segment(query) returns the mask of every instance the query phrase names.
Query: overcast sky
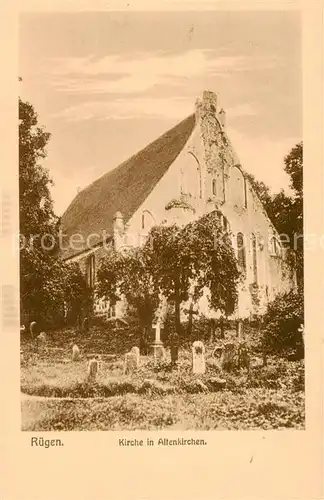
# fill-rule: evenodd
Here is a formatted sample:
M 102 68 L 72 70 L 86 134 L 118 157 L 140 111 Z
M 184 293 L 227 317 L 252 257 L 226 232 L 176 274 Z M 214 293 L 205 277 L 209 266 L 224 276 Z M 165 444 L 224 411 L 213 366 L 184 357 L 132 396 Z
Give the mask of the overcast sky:
M 228 133 L 244 168 L 269 185 L 274 191 L 288 187 L 288 179 L 283 170 L 283 158 L 296 143 L 302 139 L 301 30 L 299 15 L 294 12 L 214 12 L 134 13 L 87 13 L 25 14 L 20 17 L 20 76 L 24 79 L 19 88 L 21 97 L 31 102 L 39 116 L 39 122 L 52 134 L 46 162 L 55 184 L 52 190 L 56 213 L 60 215 L 66 209 L 78 190 L 113 168 L 193 112 L 195 99 L 206 89 L 218 93 L 221 105 L 227 111 Z

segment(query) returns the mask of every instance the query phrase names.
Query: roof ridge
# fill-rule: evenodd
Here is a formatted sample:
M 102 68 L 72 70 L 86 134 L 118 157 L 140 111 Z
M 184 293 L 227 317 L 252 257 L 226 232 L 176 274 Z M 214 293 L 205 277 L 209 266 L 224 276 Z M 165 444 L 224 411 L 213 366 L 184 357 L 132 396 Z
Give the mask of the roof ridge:
M 92 240 L 94 245 L 98 242 L 99 235 L 104 230 L 106 231 L 112 227 L 112 219 L 117 210 L 122 210 L 125 222 L 136 212 L 183 149 L 194 129 L 196 122 L 194 113 L 169 129 L 153 141 L 116 167 L 110 170 L 94 181 L 76 195 L 61 218 L 61 225 L 68 237 L 77 232 L 83 234 L 86 238 L 90 233 L 98 236 Z M 66 255 L 70 256 L 75 255 L 75 250 L 70 249 Z
M 192 113 L 180 122 L 179 122 L 174 126 L 170 129 L 168 129 L 163 133 L 155 139 L 128 158 L 123 161 L 112 169 L 106 172 L 96 179 L 89 184 L 80 191 L 77 194 L 71 203 L 76 199 L 79 195 L 83 193 L 105 177 L 111 174 L 120 169 L 127 163 L 131 161 L 136 157 L 148 149 L 154 144 L 161 140 L 176 129 L 187 120 L 194 117 L 196 113 Z M 62 218 L 69 208 L 71 204 L 62 215 Z

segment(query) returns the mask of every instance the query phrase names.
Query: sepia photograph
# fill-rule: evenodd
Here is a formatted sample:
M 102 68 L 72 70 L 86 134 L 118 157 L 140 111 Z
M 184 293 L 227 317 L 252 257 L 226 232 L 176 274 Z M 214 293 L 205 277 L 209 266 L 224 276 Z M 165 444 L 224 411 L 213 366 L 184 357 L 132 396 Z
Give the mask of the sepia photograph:
M 47 431 L 186 431 L 305 430 L 304 265 L 302 69 L 301 15 L 297 10 L 263 11 L 216 10 L 171 12 L 26 12 L 19 15 L 19 237 L 20 295 L 20 398 L 22 431 L 42 432 L 43 447 Z M 205 443 L 182 442 L 188 438 L 175 436 L 173 446 Z

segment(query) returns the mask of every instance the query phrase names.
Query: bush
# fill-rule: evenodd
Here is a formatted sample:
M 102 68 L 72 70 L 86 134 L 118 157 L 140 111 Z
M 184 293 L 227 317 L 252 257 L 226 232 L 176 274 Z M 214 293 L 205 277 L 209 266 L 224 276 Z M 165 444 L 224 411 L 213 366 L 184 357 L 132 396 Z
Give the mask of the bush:
M 304 309 L 303 298 L 301 295 L 291 292 L 277 295 L 273 302 L 269 303 L 264 319 L 263 345 L 266 350 L 276 352 L 286 352 L 292 349 L 301 359 L 304 355 L 304 349 L 303 336 L 299 329 L 304 322 Z

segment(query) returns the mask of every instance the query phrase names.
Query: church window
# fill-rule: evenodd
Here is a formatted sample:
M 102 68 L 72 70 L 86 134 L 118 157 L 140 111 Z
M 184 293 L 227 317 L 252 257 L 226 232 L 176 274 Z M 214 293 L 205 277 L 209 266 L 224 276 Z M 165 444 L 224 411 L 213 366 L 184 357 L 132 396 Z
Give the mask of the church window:
M 87 261 L 86 274 L 87 279 L 87 283 L 89 287 L 93 288 L 95 284 L 95 256 L 96 255 L 92 254 L 88 257 Z
M 108 310 L 108 318 L 112 318 L 116 316 L 116 305 L 112 303 L 109 307 Z
M 216 179 L 213 179 L 212 184 L 212 193 L 215 197 L 217 193 L 217 188 Z
M 220 225 L 224 232 L 228 232 L 230 228 L 229 225 L 229 223 L 226 217 L 220 211 L 216 211 L 215 214 Z
M 247 208 L 246 182 L 243 174 L 241 170 L 237 165 L 231 168 L 229 183 L 229 195 L 234 205 L 238 207 L 242 207 Z
M 223 217 L 223 228 L 225 232 L 228 232 L 229 230 L 229 224 L 227 219 L 224 215 Z
M 239 267 L 242 271 L 246 272 L 246 251 L 243 232 L 242 234 L 240 231 L 237 235 L 237 243 L 238 261 Z
M 186 162 L 181 171 L 181 192 L 186 195 L 192 196 L 193 198 L 202 197 L 202 185 L 201 170 L 199 162 L 197 158 L 193 153 L 189 152 L 187 156 Z
M 152 214 L 148 210 L 144 210 L 142 214 L 142 218 L 141 222 L 142 230 L 144 230 L 148 233 L 155 224 L 155 220 Z
M 258 279 L 257 266 L 257 244 L 256 237 L 252 232 L 252 238 L 251 236 L 252 242 L 252 252 L 253 270 L 253 282 L 256 283 L 257 283 Z
M 270 254 L 274 256 L 280 257 L 281 255 L 281 247 L 280 243 L 276 237 L 274 236 L 273 236 L 270 241 Z

